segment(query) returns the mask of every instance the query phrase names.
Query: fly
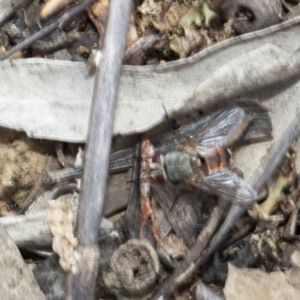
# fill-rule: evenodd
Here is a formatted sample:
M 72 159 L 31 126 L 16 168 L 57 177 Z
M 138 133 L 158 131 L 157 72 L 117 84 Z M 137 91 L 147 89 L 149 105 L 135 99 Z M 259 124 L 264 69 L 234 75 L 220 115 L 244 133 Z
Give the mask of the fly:
M 220 196 L 228 200 L 243 203 L 247 203 L 253 201 L 257 198 L 257 193 L 251 186 L 236 173 L 230 169 L 230 160 L 232 155 L 230 148 L 242 140 L 251 125 L 255 120 L 251 114 L 247 114 L 242 107 L 235 106 L 218 112 L 203 126 L 197 130 L 180 145 L 176 151 L 170 151 L 166 153 L 155 153 L 152 158 L 152 162 L 150 166 L 150 177 L 156 181 L 162 183 L 168 180 L 174 183 L 183 181 L 187 184 L 197 189 L 201 189 L 213 194 Z

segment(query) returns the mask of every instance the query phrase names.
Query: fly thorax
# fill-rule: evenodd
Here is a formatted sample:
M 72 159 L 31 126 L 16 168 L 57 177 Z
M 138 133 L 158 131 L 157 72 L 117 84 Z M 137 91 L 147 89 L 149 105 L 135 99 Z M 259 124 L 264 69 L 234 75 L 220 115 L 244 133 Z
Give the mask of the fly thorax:
M 166 174 L 168 179 L 171 181 L 177 182 L 182 180 L 184 178 L 192 174 L 193 170 L 192 163 L 192 159 L 191 155 L 185 152 L 170 152 L 165 155 L 164 160 L 164 165 Z
M 150 177 L 160 183 L 164 183 L 167 179 L 167 177 L 164 166 L 164 155 L 160 154 L 155 154 L 152 158 L 152 160 L 150 166 Z

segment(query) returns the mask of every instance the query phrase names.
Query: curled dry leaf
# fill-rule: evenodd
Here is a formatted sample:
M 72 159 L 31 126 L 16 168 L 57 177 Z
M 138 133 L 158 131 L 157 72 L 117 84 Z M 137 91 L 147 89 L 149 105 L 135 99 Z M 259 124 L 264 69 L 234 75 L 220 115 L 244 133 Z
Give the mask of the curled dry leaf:
M 110 0 L 99 0 L 91 6 L 88 10 L 88 14 L 90 19 L 93 23 L 98 31 L 99 35 L 99 39 L 100 45 L 101 47 L 104 37 L 104 31 L 108 13 L 109 4 Z M 132 14 L 131 17 L 128 32 L 126 43 L 126 47 L 128 47 L 138 39 L 137 30 L 136 30 L 134 17 Z M 117 19 L 116 22 L 118 22 Z
M 105 26 L 108 13 L 109 4 L 109 0 L 100 0 L 95 3 L 88 9 L 88 13 L 89 17 L 97 29 L 99 36 L 100 40 L 102 41 L 104 37 L 104 26 Z
M 115 122 L 114 133 L 123 135 L 146 131 L 166 119 L 162 104 L 166 107 L 168 114 L 172 112 L 173 106 L 180 106 L 179 110 L 183 110 L 192 103 L 197 103 L 192 110 L 202 110 L 212 102 L 225 105 L 224 98 L 231 102 L 238 97 L 251 98 L 257 98 L 265 102 L 270 109 L 272 115 L 278 122 L 274 124 L 276 132 L 282 132 L 296 109 L 291 107 L 296 104 L 298 83 L 294 81 L 285 86 L 285 93 L 282 92 L 282 87 L 277 83 L 283 80 L 291 80 L 292 72 L 298 68 L 297 56 L 288 52 L 298 48 L 298 41 L 288 38 L 299 34 L 300 17 L 268 29 L 229 40 L 213 46 L 191 57 L 177 62 L 154 67 L 148 66 L 134 69 L 124 66 L 120 83 Z M 87 134 L 87 129 L 93 78 L 87 76 L 84 64 L 58 61 L 34 59 L 12 61 L 5 61 L 0 64 L 2 75 L 0 85 L 2 93 L 0 101 L 3 108 L 0 117 L 1 126 L 25 131 L 28 135 L 42 138 L 75 142 L 85 141 Z M 36 93 L 36 86 L 41 86 L 40 90 L 48 92 Z M 274 86 L 276 90 L 268 88 L 263 90 L 263 86 Z M 197 93 L 198 97 L 192 97 L 198 85 Z M 285 106 L 284 110 L 278 107 L 279 104 Z M 225 64 L 228 69 L 220 70 Z M 248 51 L 255 49 L 253 54 Z M 49 86 L 56 86 L 50 90 Z M 72 89 L 65 88 L 72 85 Z M 264 44 L 262 48 L 256 49 Z

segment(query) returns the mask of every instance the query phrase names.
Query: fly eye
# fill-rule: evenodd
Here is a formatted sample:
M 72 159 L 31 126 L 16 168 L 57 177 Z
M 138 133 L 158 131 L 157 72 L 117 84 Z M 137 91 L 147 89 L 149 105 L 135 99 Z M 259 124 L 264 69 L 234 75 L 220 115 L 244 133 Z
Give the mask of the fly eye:
M 191 165 L 193 168 L 193 169 L 201 166 L 202 164 L 201 160 L 197 157 L 193 156 L 191 156 L 190 162 L 191 160 Z
M 152 162 L 156 164 L 163 164 L 163 155 L 159 154 L 154 154 L 152 158 Z

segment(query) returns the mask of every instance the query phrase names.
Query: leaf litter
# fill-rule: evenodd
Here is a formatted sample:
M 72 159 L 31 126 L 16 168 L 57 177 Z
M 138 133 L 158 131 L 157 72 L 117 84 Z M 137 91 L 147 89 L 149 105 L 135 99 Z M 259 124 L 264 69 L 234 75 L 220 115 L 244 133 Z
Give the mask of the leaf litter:
M 276 299 L 280 293 L 282 299 L 287 296 L 291 299 L 295 299 L 298 291 L 295 279 L 299 266 L 290 256 L 287 263 L 283 257 L 289 245 L 281 240 L 284 228 L 296 205 L 298 198 L 291 199 L 291 195 L 297 194 L 298 186 L 298 176 L 294 165 L 295 156 L 288 160 L 292 166 L 288 171 L 276 175 L 272 180 L 268 198 L 258 208 L 264 212 L 255 219 L 264 219 L 260 216 L 276 212 L 281 218 L 273 220 L 275 224 L 270 223 L 257 225 L 256 231 L 245 239 L 244 243 L 251 245 L 251 252 L 255 257 L 255 261 L 248 262 L 246 258 L 242 268 L 254 266 L 258 269 L 239 269 L 230 264 L 224 291 L 226 299 L 240 299 L 241 295 L 246 299 L 254 299 L 253 290 L 257 293 L 255 298 Z M 155 34 L 161 36 L 161 40 L 140 53 L 138 59 L 133 61 L 133 64 L 164 64 L 165 62 L 187 57 L 215 44 L 230 38 L 236 34 L 232 27 L 232 19 L 223 24 L 218 20 L 219 10 L 209 1 L 162 1 L 144 0 L 132 16 L 132 33 L 129 37 L 128 46 L 141 37 Z M 3 162 L 0 176 L 1 215 L 17 215 L 19 211 L 26 209 L 33 201 L 44 194 L 49 187 L 45 186 L 47 171 L 62 169 L 62 160 L 66 161 L 71 157 L 67 166 L 73 166 L 78 145 L 63 144 L 62 155 L 58 155 L 58 147 L 56 142 L 32 140 L 22 133 L 13 132 L 3 129 L 0 154 Z M 61 32 L 54 34 L 51 41 L 41 47 L 31 47 L 19 54 L 19 59 L 33 56 L 54 59 L 60 58 L 76 61 L 87 61 L 98 45 L 97 32 L 103 39 L 103 16 L 99 26 L 92 20 L 98 31 L 83 17 L 70 27 L 81 29 L 79 23 L 83 21 L 85 30 L 75 39 L 67 40 Z M 122 235 L 122 215 L 115 223 L 109 235 L 105 234 L 99 248 L 107 249 L 107 243 L 111 243 L 101 269 L 102 274 L 108 274 L 110 257 L 118 255 L 116 249 L 129 238 Z M 23 35 L 15 24 L 22 17 L 19 11 L 1 28 L 1 37 L 2 51 L 7 50 L 15 43 L 27 38 L 26 31 L 32 29 L 28 21 Z M 186 251 L 183 240 L 176 241 L 177 237 L 172 233 L 162 240 L 161 249 L 166 248 L 165 260 L 172 258 L 171 269 L 179 263 Z M 244 255 L 239 245 L 229 250 L 223 249 L 215 255 L 212 262 L 225 277 L 227 272 L 223 267 L 229 260 L 238 265 L 237 258 Z M 98 297 L 113 296 L 107 288 L 113 283 L 105 284 L 99 279 Z M 224 280 L 217 278 L 207 265 L 207 273 L 217 281 L 206 280 L 207 285 L 224 284 Z M 201 229 L 209 212 L 199 217 L 197 226 Z M 168 267 L 160 266 L 161 278 L 166 278 L 169 272 Z M 193 292 L 192 287 L 181 294 L 186 299 L 191 299 Z M 23 11 L 28 15 L 37 3 L 33 2 Z M 198 207 L 199 203 L 194 206 L 202 213 L 212 208 Z M 114 292 L 117 298 L 124 297 L 119 295 L 122 287 Z M 100 13 L 91 8 L 88 15 Z M 143 260 L 145 253 L 141 251 L 139 259 Z M 146 242 L 141 246 L 152 250 Z M 159 270 L 155 259 L 155 273 Z M 146 294 L 137 298 L 148 297 L 149 288 Z M 296 217 L 293 226 L 297 227 L 298 221 Z M 297 256 L 297 246 L 292 255 Z M 294 2 L 285 7 L 293 8 Z M 266 208 L 266 201 L 271 204 Z M 295 231 L 294 240 L 298 239 Z M 35 261 L 41 264 L 40 258 Z M 118 197 L 125 197 L 122 193 Z

